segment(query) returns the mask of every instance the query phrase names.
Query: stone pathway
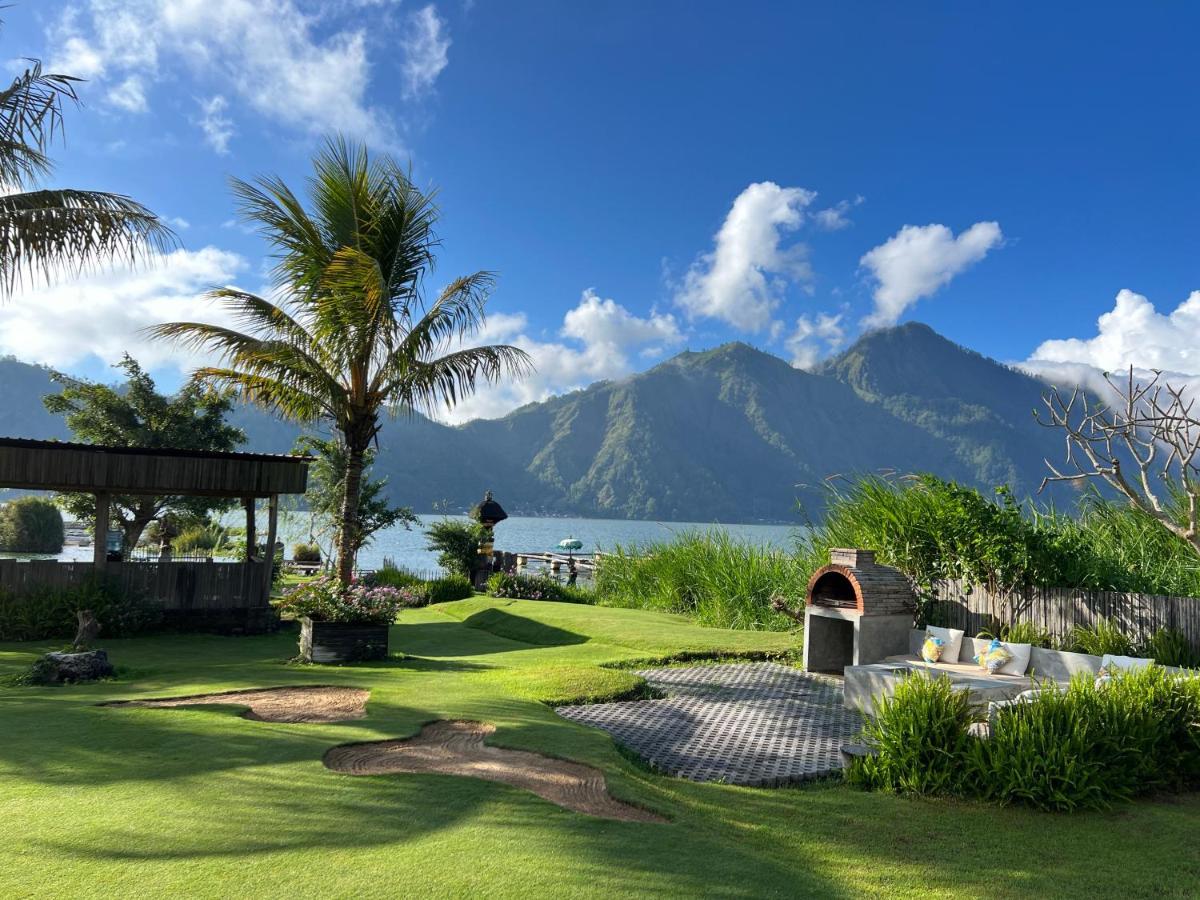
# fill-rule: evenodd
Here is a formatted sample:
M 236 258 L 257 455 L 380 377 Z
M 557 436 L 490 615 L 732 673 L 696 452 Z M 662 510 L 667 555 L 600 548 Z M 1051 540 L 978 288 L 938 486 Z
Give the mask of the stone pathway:
M 662 772 L 696 781 L 718 781 L 740 785 L 773 786 L 825 776 L 841 769 L 840 746 L 855 739 L 862 722 L 860 715 L 843 707 L 841 681 L 770 662 L 653 669 L 638 671 L 653 686 L 668 693 L 667 699 L 562 707 L 557 710 L 565 718 L 603 729 Z

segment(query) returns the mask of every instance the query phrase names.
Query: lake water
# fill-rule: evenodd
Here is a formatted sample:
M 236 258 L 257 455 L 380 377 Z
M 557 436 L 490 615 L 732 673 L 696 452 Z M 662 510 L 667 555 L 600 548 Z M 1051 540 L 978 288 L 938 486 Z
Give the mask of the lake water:
M 555 551 L 560 541 L 572 536 L 583 543 L 583 553 L 610 550 L 615 546 L 671 539 L 672 535 L 691 530 L 720 529 L 741 540 L 786 549 L 793 546 L 798 527 L 779 525 L 728 525 L 597 519 L 521 517 L 513 516 L 495 527 L 495 547 L 499 550 L 515 553 Z M 379 568 L 386 556 L 400 566 L 419 572 L 437 568 L 436 554 L 425 549 L 424 526 L 443 517 L 435 515 L 421 516 L 422 526 L 414 526 L 410 532 L 397 527 L 377 534 L 372 544 L 359 554 L 359 565 L 366 569 Z M 281 516 L 281 535 L 290 557 L 292 544 L 308 537 L 308 516 L 299 513 Z
M 516 553 L 538 553 L 556 550 L 560 541 L 572 536 L 583 543 L 582 553 L 610 550 L 618 544 L 624 546 L 652 541 L 670 540 L 673 535 L 693 530 L 719 529 L 740 540 L 790 550 L 800 526 L 661 522 L 600 519 L 520 517 L 514 515 L 495 528 L 495 549 Z M 437 568 L 436 554 L 425 548 L 424 526 L 440 519 L 441 515 L 425 515 L 412 529 L 394 528 L 378 533 L 370 546 L 360 553 L 359 566 L 365 569 L 380 568 L 385 558 L 390 558 L 399 566 L 418 572 L 427 572 Z M 289 558 L 293 544 L 309 540 L 311 521 L 309 514 L 300 512 L 281 512 L 279 538 L 283 541 Z M 92 558 L 91 546 L 66 546 L 58 559 L 87 561 Z M 224 517 L 227 524 L 240 526 L 244 521 L 241 513 L 231 513 Z M 258 519 L 259 537 L 266 533 L 266 512 L 260 509 Z

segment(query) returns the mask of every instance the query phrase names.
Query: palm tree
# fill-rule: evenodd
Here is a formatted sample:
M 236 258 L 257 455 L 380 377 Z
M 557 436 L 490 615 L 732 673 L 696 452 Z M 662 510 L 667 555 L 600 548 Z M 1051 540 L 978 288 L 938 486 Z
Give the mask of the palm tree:
M 34 189 L 38 181 L 52 171 L 47 149 L 61 128 L 64 102 L 78 102 L 74 86 L 78 79 L 65 75 L 44 73 L 39 61 L 31 61 L 30 66 L 0 93 L 0 300 L 7 298 L 20 283 L 36 280 L 49 280 L 57 274 L 76 274 L 97 261 L 125 258 L 133 262 L 148 251 L 157 251 L 175 245 L 174 235 L 152 212 L 126 195 L 74 189 Z
M 346 450 L 346 470 L 339 525 L 337 574 L 344 584 L 352 578 L 364 455 L 379 432 L 383 410 L 432 412 L 451 407 L 480 383 L 525 375 L 531 365 L 522 350 L 507 345 L 463 346 L 484 324 L 484 308 L 494 277 L 486 270 L 454 279 L 426 306 L 424 284 L 435 262 L 437 212 L 432 194 L 418 190 L 398 163 L 388 156 L 369 158 L 365 147 L 331 139 L 314 159 L 307 206 L 279 179 L 263 177 L 252 183 L 232 180 L 240 217 L 259 231 L 273 249 L 275 301 L 230 287 L 212 291 L 209 296 L 224 305 L 240 329 L 194 322 L 168 323 L 150 330 L 155 335 L 216 356 L 219 364 L 198 369 L 193 376 L 219 389 L 230 389 L 299 423 L 331 422 Z

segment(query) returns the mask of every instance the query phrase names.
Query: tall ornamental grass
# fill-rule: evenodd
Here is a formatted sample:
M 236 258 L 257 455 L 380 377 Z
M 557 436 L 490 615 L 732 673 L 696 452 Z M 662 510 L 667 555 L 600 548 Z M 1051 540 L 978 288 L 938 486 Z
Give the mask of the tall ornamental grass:
M 796 556 L 777 549 L 740 541 L 719 530 L 681 532 L 674 540 L 616 547 L 599 558 L 595 581 L 597 602 L 603 605 L 651 609 L 691 615 L 701 625 L 726 628 L 784 630 L 796 623 L 770 608 L 772 595 L 782 595 L 794 605 L 802 601 L 807 579 Z
M 942 579 L 955 579 L 995 589 L 1027 585 L 1200 596 L 1200 559 L 1189 546 L 1143 512 L 1090 493 L 1084 496 L 1074 517 L 1056 509 L 1018 503 L 1006 488 L 998 488 L 993 499 L 973 489 L 927 475 L 899 478 L 868 477 L 832 489 L 824 521 L 803 536 L 797 549 L 806 573 L 826 564 L 831 547 L 862 547 L 876 550 L 879 561 L 899 568 L 921 587 Z

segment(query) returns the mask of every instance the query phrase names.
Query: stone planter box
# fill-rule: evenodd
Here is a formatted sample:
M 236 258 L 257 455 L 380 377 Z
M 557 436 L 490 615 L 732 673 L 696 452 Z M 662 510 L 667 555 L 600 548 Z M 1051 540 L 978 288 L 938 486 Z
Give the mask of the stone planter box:
M 335 623 L 316 621 L 304 617 L 299 620 L 301 624 L 300 645 L 300 656 L 303 661 L 321 663 L 335 663 L 382 659 L 388 656 L 389 625 Z

